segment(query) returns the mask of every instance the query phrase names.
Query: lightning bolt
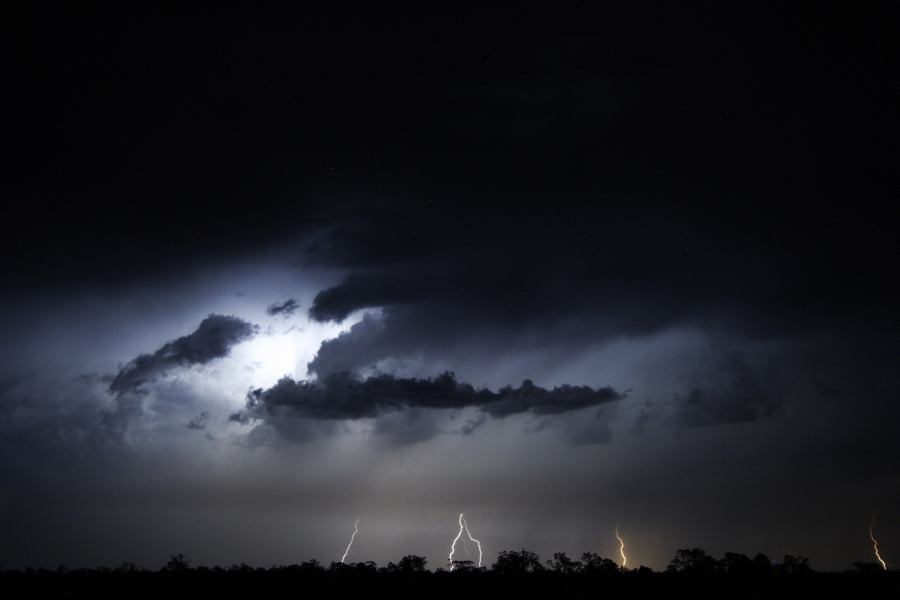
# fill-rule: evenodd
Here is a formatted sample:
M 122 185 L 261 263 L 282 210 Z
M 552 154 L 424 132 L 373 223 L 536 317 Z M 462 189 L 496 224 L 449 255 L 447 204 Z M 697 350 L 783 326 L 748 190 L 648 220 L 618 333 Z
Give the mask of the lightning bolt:
M 469 531 L 467 524 L 467 522 L 461 513 L 460 517 L 466 533 L 470 541 L 474 542 L 477 545 L 479 553 L 478 564 L 479 569 L 482 565 L 482 555 L 483 557 L 482 549 L 480 541 L 474 538 Z
M 621 568 L 625 568 L 627 564 L 627 558 L 624 552 L 624 541 L 621 537 L 619 533 L 619 527 L 617 523 L 615 530 L 615 534 L 618 541 L 620 545 L 619 550 L 622 560 Z
M 872 522 L 868 530 L 869 536 L 872 543 L 875 556 L 878 561 L 881 565 L 884 570 L 888 570 L 885 562 L 882 558 L 879 553 L 878 547 L 878 543 L 873 533 L 873 529 L 875 525 L 875 521 L 874 516 Z
M 451 573 L 455 568 L 453 560 L 456 545 L 461 538 L 464 531 L 470 540 L 476 544 L 479 552 L 478 565 L 479 569 L 482 565 L 482 557 L 483 555 L 480 541 L 474 538 L 469 531 L 466 521 L 464 517 L 464 513 L 460 513 L 458 521 L 459 525 L 459 530 L 456 536 L 452 541 L 450 551 L 448 558 L 450 566 Z
M 340 563 L 344 564 L 347 557 L 358 532 L 358 526 L 360 519 L 359 517 L 354 524 L 354 530 L 344 553 L 342 557 Z

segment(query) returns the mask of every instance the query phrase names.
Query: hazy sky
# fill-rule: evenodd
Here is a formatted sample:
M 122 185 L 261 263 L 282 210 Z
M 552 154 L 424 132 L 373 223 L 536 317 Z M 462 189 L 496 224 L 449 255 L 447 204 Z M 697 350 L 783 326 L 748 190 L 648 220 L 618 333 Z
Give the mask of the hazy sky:
M 849 15 L 818 7 L 802 13 L 721 13 L 678 7 L 557 16 L 527 13 L 381 16 L 137 15 L 39 12 L 22 16 L 17 36 L 13 175 L 4 183 L 8 230 L 2 241 L 0 313 L 0 567 L 114 565 L 127 560 L 155 569 L 179 551 L 201 565 L 339 560 L 358 517 L 359 533 L 348 560 L 386 562 L 414 552 L 443 567 L 462 511 L 488 563 L 506 549 L 615 555 L 617 523 L 632 563 L 664 568 L 677 548 L 808 556 L 814 568 L 841 569 L 872 557 L 867 531 L 874 513 L 883 557 L 900 556 L 897 220 L 888 216 L 898 118 L 885 74 L 897 72 L 884 6 Z

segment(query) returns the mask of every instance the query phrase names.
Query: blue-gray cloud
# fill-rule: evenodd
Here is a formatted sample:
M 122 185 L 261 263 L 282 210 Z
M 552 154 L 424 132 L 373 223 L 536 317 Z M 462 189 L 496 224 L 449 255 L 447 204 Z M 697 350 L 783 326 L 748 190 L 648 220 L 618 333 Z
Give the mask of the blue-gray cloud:
M 550 389 L 543 388 L 526 379 L 519 387 L 506 386 L 496 391 L 484 388 L 478 389 L 467 383 L 457 381 L 454 373 L 446 372 L 434 378 L 400 378 L 386 373 L 363 379 L 347 372 L 332 374 L 320 380 L 298 381 L 285 377 L 270 389 L 255 389 L 248 394 L 246 413 L 259 419 L 272 420 L 284 415 L 314 419 L 351 419 L 374 418 L 388 413 L 411 409 L 457 409 L 473 407 L 492 417 L 501 418 L 516 414 L 554 415 L 624 399 L 625 395 L 609 387 L 592 388 L 588 386 L 563 385 Z M 237 421 L 243 419 L 243 413 L 231 417 Z
M 167 343 L 151 354 L 142 354 L 121 367 L 109 385 L 108 391 L 120 397 L 124 394 L 138 390 L 142 385 L 155 379 L 174 368 L 207 363 L 215 359 L 227 356 L 233 346 L 252 337 L 257 332 L 258 327 L 237 317 L 211 314 L 203 320 L 195 331 Z
M 282 315 L 286 317 L 294 314 L 299 308 L 299 302 L 293 298 L 289 298 L 281 303 L 276 302 L 269 305 L 266 310 L 266 313 L 271 316 Z

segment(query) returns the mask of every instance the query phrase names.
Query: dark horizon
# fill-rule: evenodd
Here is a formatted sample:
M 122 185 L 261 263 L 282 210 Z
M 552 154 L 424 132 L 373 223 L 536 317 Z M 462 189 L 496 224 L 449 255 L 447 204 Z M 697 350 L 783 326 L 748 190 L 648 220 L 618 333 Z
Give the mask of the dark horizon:
M 594 552 L 585 552 L 576 557 L 569 557 L 566 553 L 556 552 L 548 559 L 522 547 L 520 550 L 500 550 L 494 563 L 479 566 L 471 559 L 448 561 L 444 564 L 432 565 L 426 557 L 409 554 L 381 565 L 373 561 L 335 560 L 322 562 L 314 558 L 296 562 L 263 566 L 244 563 L 221 565 L 195 564 L 192 558 L 181 553 L 171 554 L 158 568 L 139 565 L 127 560 L 115 565 L 97 565 L 93 567 L 71 567 L 62 563 L 51 569 L 28 567 L 24 569 L 0 569 L 0 573 L 8 576 L 21 574 L 36 575 L 80 573 L 92 573 L 100 576 L 163 572 L 176 574 L 193 571 L 207 574 L 276 572 L 285 571 L 298 575 L 334 574 L 359 575 L 389 574 L 396 575 L 453 573 L 459 575 L 492 573 L 497 575 L 514 576 L 529 574 L 550 574 L 567 576 L 600 575 L 607 577 L 629 576 L 672 575 L 700 578 L 717 577 L 754 578 L 846 574 L 895 577 L 898 571 L 877 561 L 860 561 L 836 571 L 816 570 L 807 557 L 790 555 L 773 559 L 761 553 L 750 556 L 740 553 L 727 552 L 721 557 L 710 556 L 703 548 L 680 548 L 662 569 L 655 570 L 645 565 L 628 566 Z
M 616 556 L 618 526 L 637 563 L 662 571 L 678 548 L 809 558 L 814 568 L 832 572 L 874 560 L 870 524 L 888 567 L 900 560 L 900 436 L 898 167 L 898 3 L 890 1 L 859 5 L 721 6 L 714 3 L 577 6 L 566 11 L 458 8 L 439 13 L 131 9 L 71 6 L 16 7 L 7 23 L 11 48 L 3 236 L 0 240 L 0 568 L 154 564 L 178 550 L 201 564 L 290 564 L 297 556 L 340 557 L 359 518 L 358 558 L 383 564 L 409 554 L 437 565 L 456 532 L 461 512 L 491 565 L 501 548 Z
M 699 549 L 680 549 L 664 572 L 655 572 L 645 567 L 626 569 L 593 553 L 585 553 L 576 561 L 559 552 L 547 561 L 527 550 L 501 552 L 492 568 L 474 568 L 470 560 L 454 563 L 455 570 L 429 569 L 426 558 L 409 554 L 380 568 L 374 563 L 332 563 L 327 568 L 315 561 L 259 568 L 240 563 L 227 568 L 195 566 L 182 554 L 173 555 L 163 567 L 155 571 L 141 569 L 130 563 L 90 570 L 71 570 L 62 565 L 55 570 L 0 571 L 0 581 L 5 587 L 72 597 L 104 597 L 108 595 L 156 598 L 161 594 L 223 594 L 233 596 L 271 592 L 302 586 L 305 592 L 390 594 L 394 597 L 457 597 L 462 593 L 484 597 L 507 593 L 528 597 L 544 597 L 555 592 L 573 596 L 596 594 L 598 588 L 609 594 L 627 594 L 640 597 L 689 594 L 693 597 L 854 597 L 860 594 L 879 595 L 896 587 L 898 571 L 884 571 L 879 564 L 856 563 L 852 571 L 825 573 L 812 570 L 805 557 L 785 556 L 781 563 L 772 563 L 768 557 L 728 553 L 719 561 Z

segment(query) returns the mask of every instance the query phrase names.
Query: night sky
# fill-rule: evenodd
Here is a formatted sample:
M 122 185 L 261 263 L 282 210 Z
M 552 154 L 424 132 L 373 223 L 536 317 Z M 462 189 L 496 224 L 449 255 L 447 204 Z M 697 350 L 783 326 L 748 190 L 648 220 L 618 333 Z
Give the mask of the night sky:
M 565 13 L 444 7 L 441 12 L 166 13 L 46 6 L 11 13 L 6 21 L 5 137 L 0 281 L 0 568 L 115 565 L 127 560 L 156 569 L 177 551 L 204 565 L 339 561 L 358 517 L 360 530 L 348 560 L 385 562 L 416 553 L 443 567 L 462 511 L 489 564 L 502 549 L 617 555 L 616 524 L 629 550 L 629 564 L 664 568 L 677 548 L 806 556 L 817 570 L 874 560 L 867 532 L 874 514 L 882 557 L 900 562 L 900 239 L 896 215 L 900 93 L 897 2 L 760 6 L 638 3 L 629 8 L 577 5 Z

